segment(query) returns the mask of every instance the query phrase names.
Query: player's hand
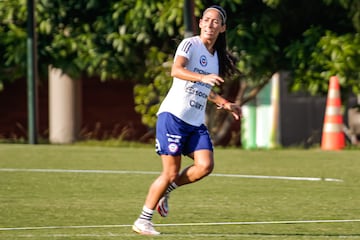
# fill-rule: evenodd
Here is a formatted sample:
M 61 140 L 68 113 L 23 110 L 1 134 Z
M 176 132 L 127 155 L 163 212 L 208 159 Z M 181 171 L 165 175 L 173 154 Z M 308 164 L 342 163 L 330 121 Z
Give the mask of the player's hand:
M 240 106 L 234 103 L 229 102 L 225 104 L 224 104 L 223 108 L 231 112 L 233 116 L 236 120 L 239 120 L 242 116 L 242 111 Z
M 224 82 L 223 78 L 222 78 L 219 76 L 215 74 L 210 74 L 206 75 L 202 75 L 201 79 L 200 81 L 204 83 L 206 83 L 212 86 L 219 85 L 220 85 Z

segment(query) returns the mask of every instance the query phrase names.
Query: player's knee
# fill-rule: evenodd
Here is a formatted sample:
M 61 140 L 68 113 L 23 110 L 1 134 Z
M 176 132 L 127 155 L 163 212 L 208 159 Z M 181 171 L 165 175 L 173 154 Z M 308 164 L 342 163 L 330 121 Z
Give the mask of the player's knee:
M 211 162 L 204 162 L 198 165 L 198 169 L 200 170 L 202 176 L 206 176 L 210 174 L 213 170 L 214 168 L 214 164 L 211 160 Z
M 163 172 L 162 174 L 166 180 L 166 181 L 170 183 L 174 182 L 177 178 L 179 173 L 175 171 L 172 171 L 168 172 Z
M 178 174 L 179 173 L 174 174 L 176 173 L 172 174 L 171 174 L 168 179 L 169 179 L 169 183 L 175 182 L 176 178 L 177 180 Z

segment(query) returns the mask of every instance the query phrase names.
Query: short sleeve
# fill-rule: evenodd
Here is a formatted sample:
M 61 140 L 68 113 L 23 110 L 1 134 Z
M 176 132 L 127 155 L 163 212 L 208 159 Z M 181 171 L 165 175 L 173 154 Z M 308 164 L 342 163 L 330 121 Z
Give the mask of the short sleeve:
M 177 55 L 178 56 L 182 56 L 188 59 L 192 58 L 191 57 L 191 55 L 193 44 L 190 40 L 191 39 L 185 39 L 180 42 L 180 43 L 175 54 L 175 59 Z

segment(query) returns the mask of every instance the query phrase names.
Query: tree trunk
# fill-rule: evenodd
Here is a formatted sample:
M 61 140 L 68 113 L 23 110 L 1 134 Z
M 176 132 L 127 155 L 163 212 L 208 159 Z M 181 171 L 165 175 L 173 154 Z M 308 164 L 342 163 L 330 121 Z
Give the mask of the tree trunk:
M 60 69 L 49 66 L 49 139 L 51 143 L 62 144 L 67 144 L 75 142 L 79 136 L 81 121 L 81 94 L 81 80 L 74 80 Z
M 209 117 L 207 122 L 211 133 L 214 145 L 229 145 L 230 143 L 233 145 L 241 145 L 240 135 L 241 129 L 241 123 L 235 123 L 235 119 L 233 117 L 229 112 L 225 111 L 216 111 L 216 107 L 213 106 L 207 113 Z M 247 95 L 245 95 L 248 88 L 248 84 L 244 81 L 240 79 L 236 79 L 230 82 L 230 84 L 225 87 L 222 95 L 229 100 L 233 101 L 241 106 L 245 103 L 255 98 L 260 91 L 271 79 L 270 76 L 267 80 L 258 85 L 249 91 Z

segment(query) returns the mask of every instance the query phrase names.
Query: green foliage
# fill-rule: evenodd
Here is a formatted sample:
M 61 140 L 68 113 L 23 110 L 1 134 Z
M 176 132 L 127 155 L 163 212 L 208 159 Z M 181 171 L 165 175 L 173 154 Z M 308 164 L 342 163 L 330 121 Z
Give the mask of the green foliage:
M 0 72 L 0 87 L 3 81 L 11 81 L 26 74 L 25 69 L 26 65 L 26 61 L 23 60 L 26 59 L 26 22 L 23 21 L 26 15 L 26 0 L 20 1 L 0 1 L 0 8 L 2 9 L 0 12 Z
M 45 60 L 45 68 L 48 63 L 61 68 L 69 74 L 77 77 L 84 73 L 91 76 L 98 75 L 104 80 L 108 78 L 117 78 L 131 75 L 126 67 L 125 61 L 131 62 L 130 54 L 128 48 L 121 48 L 121 44 L 126 40 L 129 42 L 128 36 L 118 37 L 121 32 L 117 25 L 113 24 L 112 10 L 116 9 L 116 1 L 110 1 L 103 2 L 99 1 L 55 1 L 41 0 L 38 5 L 39 18 L 38 16 L 40 38 L 39 42 L 44 44 L 41 48 L 41 55 Z M 56 13 L 51 9 L 56 9 Z M 136 57 L 133 61 L 137 61 Z
M 233 20 L 229 20 L 227 32 L 228 44 L 234 54 L 238 56 L 238 68 L 246 77 L 247 81 L 255 83 L 263 80 L 266 78 L 270 77 L 271 73 L 277 69 L 277 64 L 276 59 L 280 49 L 276 41 L 276 37 L 279 35 L 280 29 L 279 22 L 275 21 L 271 15 L 267 12 L 269 9 L 260 4 L 258 13 L 241 12 L 240 16 L 233 16 Z M 235 26 L 231 27 L 232 23 Z
M 276 7 L 280 4 L 281 0 L 262 0 L 264 3 L 270 7 L 276 8 L 274 7 Z
M 144 123 L 153 127 L 155 113 L 171 82 L 168 63 L 170 63 L 177 44 L 173 39 L 180 39 L 184 35 L 183 16 L 183 1 L 171 0 L 160 1 L 150 0 L 111 0 L 107 1 L 93 0 L 36 0 L 38 59 L 41 76 L 47 76 L 47 69 L 50 64 L 63 70 L 76 78 L 82 75 L 99 76 L 102 80 L 111 79 L 130 79 L 139 84 L 135 89 L 136 111 L 142 114 Z M 196 24 L 204 8 L 213 4 L 221 4 L 228 12 L 227 31 L 228 48 L 239 58 L 238 66 L 247 81 L 255 85 L 270 77 L 272 73 L 281 70 L 289 70 L 294 72 L 293 90 L 307 90 L 314 94 L 325 93 L 327 89 L 329 76 L 337 74 L 340 78 L 342 89 L 349 92 L 359 93 L 359 58 L 360 2 L 349 0 L 324 0 L 320 1 L 306 0 L 224 0 L 220 1 L 194 0 Z M 26 76 L 26 0 L 18 1 L 0 1 L 0 89 L 3 82 Z
M 85 1 L 38 0 L 36 5 L 39 54 L 39 66 L 42 73 L 46 74 L 47 66 L 51 64 L 64 70 L 71 75 L 79 76 L 84 73 L 91 76 L 99 76 L 104 80 L 110 78 L 131 79 L 141 82 L 149 64 L 143 63 L 149 49 L 155 47 L 166 54 L 172 54 L 176 46 L 170 39 L 177 38 L 184 35 L 183 18 L 183 1 L 166 0 L 161 2 L 150 0 L 101 1 L 97 0 Z M 257 1 L 247 0 L 205 1 L 195 0 L 195 17 L 200 18 L 202 9 L 212 4 L 220 4 L 226 8 L 229 16 L 227 24 L 228 42 L 229 47 L 239 58 L 238 68 L 247 76 L 248 81 L 258 82 L 280 69 L 297 69 L 296 65 L 288 65 L 284 56 L 284 49 L 300 39 L 301 33 L 311 28 L 304 16 L 308 15 L 312 16 L 310 24 L 317 24 L 326 30 L 328 26 L 337 26 L 337 29 L 349 29 L 349 20 L 355 29 L 359 29 L 360 6 L 359 1 L 342 0 L 325 0 L 318 2 L 307 0 L 298 1 L 278 0 L 267 0 Z M 14 79 L 25 75 L 26 61 L 26 0 L 19 1 L 0 1 L 0 7 L 6 11 L 0 11 L 0 46 L 2 64 L 0 82 L 6 79 Z M 310 78 L 305 82 L 317 82 L 317 80 Z M 332 31 L 339 36 L 343 34 Z M 314 87 L 315 90 L 322 87 Z
M 357 66 L 358 57 L 357 46 L 351 39 L 350 35 L 341 40 L 343 46 L 347 42 L 354 55 L 348 56 L 349 51 L 343 52 L 341 58 L 337 57 L 337 63 L 329 60 L 330 52 L 324 51 L 323 46 L 328 50 L 335 47 L 332 39 L 334 35 L 326 35 L 328 26 L 344 32 L 344 26 L 349 26 L 349 21 L 342 19 L 345 15 L 337 8 L 335 3 L 329 4 L 329 11 L 339 11 L 341 14 L 334 14 L 338 22 L 329 23 L 331 19 L 329 13 L 319 14 L 326 6 L 320 2 L 314 3 L 305 0 L 300 2 L 274 0 L 276 1 L 225 1 L 217 2 L 227 9 L 228 16 L 227 29 L 227 37 L 229 49 L 239 58 L 238 67 L 245 76 L 246 81 L 253 86 L 269 78 L 274 71 L 285 69 L 294 71 L 293 90 L 307 90 L 314 94 L 327 93 L 329 75 L 336 74 L 340 76 L 342 87 L 346 89 L 351 86 L 355 93 L 359 85 L 357 84 L 359 71 L 349 65 L 339 63 L 345 60 Z M 163 89 L 165 85 L 161 85 L 162 92 L 150 81 L 156 77 L 148 73 L 146 80 L 151 82 L 141 91 L 135 90 L 137 111 L 142 114 L 145 123 L 154 126 L 155 114 L 159 104 L 159 98 L 148 100 L 151 91 L 155 91 L 157 96 L 160 92 L 167 93 Z M 308 24 L 306 15 L 313 14 L 313 22 L 320 27 L 314 27 Z M 154 62 L 156 67 L 147 67 L 148 71 L 155 72 L 160 63 Z M 204 2 L 202 6 L 207 6 L 215 2 Z M 149 106 L 149 102 L 155 103 L 154 110 Z M 200 18 L 201 12 L 195 11 L 196 17 Z M 168 72 L 167 68 L 157 72 Z M 174 44 L 173 51 L 178 44 Z M 168 54 L 172 53 L 169 48 Z M 143 102 L 139 101 L 143 97 Z
M 359 68 L 360 64 L 360 34 L 346 34 L 338 36 L 334 33 L 327 31 L 325 35 L 319 40 L 318 46 L 322 48 L 323 54 L 319 55 L 319 60 L 317 61 L 320 66 L 323 66 L 324 70 L 321 74 L 325 79 L 329 79 L 330 76 L 337 75 L 339 76 L 340 82 L 343 88 L 347 89 L 351 92 L 356 93 L 360 93 L 360 72 Z
M 227 29 L 228 45 L 231 46 L 231 51 L 238 56 L 239 60 L 238 67 L 246 76 L 247 81 L 255 83 L 263 80 L 271 76 L 271 68 L 275 69 L 274 54 L 279 50 L 276 44 L 275 37 L 280 31 L 278 22 L 273 23 L 271 17 L 263 17 L 262 11 L 254 15 L 245 12 L 243 16 L 237 13 L 239 6 L 245 1 L 239 0 L 236 1 L 222 1 L 218 3 L 225 7 L 229 16 Z M 144 76 L 145 76 L 146 85 L 137 85 L 134 92 L 136 105 L 135 110 L 142 115 L 142 122 L 150 127 L 154 127 L 156 122 L 156 113 L 162 100 L 170 87 L 171 81 L 169 74 L 172 57 L 164 57 L 161 59 L 159 53 L 154 49 L 149 54 L 146 61 L 146 67 L 147 71 Z M 172 56 L 178 43 L 174 42 L 172 47 L 168 49 L 168 56 Z M 195 11 L 196 17 L 200 18 L 202 12 Z M 248 17 L 254 20 L 251 24 L 245 20 Z M 215 3 L 211 2 L 203 5 L 208 6 Z M 199 6 L 198 9 L 204 9 L 204 7 Z M 227 82 L 231 84 L 230 78 Z M 235 28 L 231 26 L 237 24 Z M 268 10 L 263 7 L 264 11 Z
M 94 76 L 99 76 L 104 80 L 111 78 L 129 79 L 140 80 L 145 72 L 144 59 L 149 48 L 156 46 L 166 51 L 169 47 L 165 45 L 163 39 L 178 35 L 178 31 L 182 29 L 182 2 L 169 0 L 160 2 L 154 1 L 101 1 L 97 0 L 87 1 L 80 1 L 40 0 L 36 2 L 38 42 L 38 52 L 40 72 L 46 76 L 48 64 L 61 68 L 70 75 L 76 78 L 83 74 Z M 7 10 L 0 13 L 0 43 L 2 56 L 1 61 L 3 62 L 1 70 L 11 74 L 1 74 L 0 82 L 4 81 L 4 78 L 15 79 L 25 75 L 26 60 L 26 1 L 0 1 L 0 8 Z
M 325 31 L 316 26 L 306 31 L 302 39 L 295 42 L 287 48 L 287 57 L 291 59 L 292 65 L 295 69 L 295 73 L 293 85 L 293 90 L 297 91 L 302 90 L 306 90 L 313 94 L 321 93 L 326 93 L 328 89 L 328 81 L 330 77 L 336 75 L 339 77 L 342 88 L 346 90 L 345 93 L 360 93 L 360 88 L 359 84 L 360 74 L 359 68 L 360 64 L 360 34 L 346 34 L 338 36 L 335 32 Z M 313 81 L 306 81 L 310 79 Z
M 145 74 L 145 81 L 149 82 L 146 84 L 137 84 L 134 89 L 135 100 L 135 111 L 142 115 L 142 122 L 148 126 L 154 128 L 156 124 L 156 114 L 161 102 L 165 96 L 167 92 L 170 87 L 171 82 L 170 73 L 170 69 L 172 58 L 165 54 L 161 52 L 156 48 L 151 48 L 149 52 L 146 61 L 148 71 Z
M 351 18 L 354 28 L 358 31 L 356 32 L 360 32 L 360 1 L 352 0 L 322 0 L 328 5 L 335 4 L 347 10 L 347 14 L 349 18 L 350 20 Z

